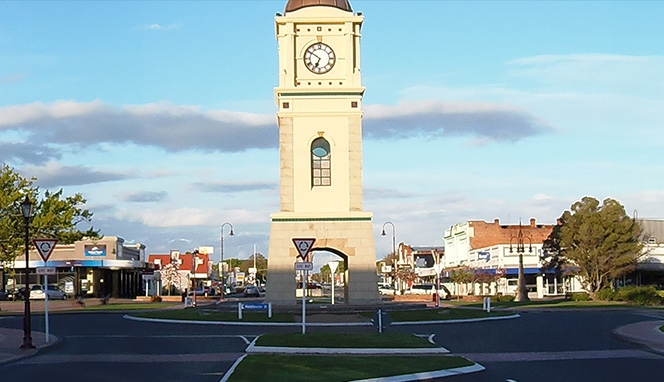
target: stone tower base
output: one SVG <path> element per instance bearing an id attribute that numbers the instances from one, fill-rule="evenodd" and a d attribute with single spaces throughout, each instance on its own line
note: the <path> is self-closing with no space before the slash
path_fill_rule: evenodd
<path id="1" fill-rule="evenodd" d="M 292 241 L 293 238 L 316 238 L 313 250 L 325 250 L 336 254 L 343 258 L 346 266 L 346 280 L 347 284 L 345 300 L 346 304 L 374 304 L 380 302 L 377 286 L 376 262 L 371 212 L 352 212 L 323 217 L 319 214 L 276 213 L 271 215 L 271 225 L 268 258 L 266 301 L 276 305 L 297 305 L 296 292 L 296 272 L 293 265 L 297 260 L 298 252 Z"/>

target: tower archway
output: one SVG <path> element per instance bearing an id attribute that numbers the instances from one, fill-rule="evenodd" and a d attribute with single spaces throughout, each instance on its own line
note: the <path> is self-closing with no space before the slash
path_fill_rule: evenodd
<path id="1" fill-rule="evenodd" d="M 314 247 L 309 255 L 314 257 L 310 260 L 319 265 L 322 264 L 320 272 L 323 286 L 323 296 L 327 298 L 333 293 L 335 294 L 335 301 L 338 302 L 348 303 L 349 299 L 348 293 L 349 259 L 347 255 L 340 251 L 333 248 L 323 247 Z M 333 274 L 323 274 L 323 268 L 333 261 L 339 262 L 338 267 Z M 322 262 L 318 259 L 325 257 Z M 334 289 L 330 286 L 334 283 Z M 328 280 L 330 285 L 328 291 Z"/>

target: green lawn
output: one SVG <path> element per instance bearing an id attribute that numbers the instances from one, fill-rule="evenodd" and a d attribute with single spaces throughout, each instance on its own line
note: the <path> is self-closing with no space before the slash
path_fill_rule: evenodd
<path id="1" fill-rule="evenodd" d="M 494 317 L 513 315 L 515 312 L 507 311 L 494 311 L 488 313 L 480 309 L 446 308 L 440 308 L 436 309 L 423 309 L 415 310 L 393 311 L 387 312 L 393 322 L 407 322 L 422 321 L 445 320 L 468 319 Z M 376 314 L 372 312 L 361 313 L 368 317 L 372 317 Z"/>
<path id="2" fill-rule="evenodd" d="M 268 318 L 266 312 L 243 312 L 243 319 L 239 321 L 236 312 L 221 312 L 203 308 L 189 308 L 187 309 L 161 310 L 138 312 L 132 315 L 138 317 L 147 318 L 206 321 L 243 322 L 278 322 L 291 323 L 300 322 L 300 314 L 278 313 L 273 313 L 273 318 Z M 395 311 L 387 312 L 393 321 L 423 321 L 496 317 L 515 314 L 514 312 L 506 311 L 487 313 L 478 309 L 459 309 L 442 308 L 438 309 L 426 309 L 402 311 Z M 368 319 L 373 318 L 377 313 L 373 311 L 368 311 L 359 313 Z"/>
<path id="3" fill-rule="evenodd" d="M 267 317 L 267 312 L 243 312 L 243 319 L 239 321 L 237 312 L 222 312 L 204 308 L 189 308 L 185 309 L 179 309 L 141 312 L 133 315 L 137 317 L 163 319 L 185 320 L 208 321 L 241 322 L 296 322 L 293 314 L 273 313 L 272 319 Z"/>
<path id="4" fill-rule="evenodd" d="M 288 347 L 304 348 L 308 347 L 331 348 L 434 348 L 438 346 L 431 343 L 426 339 L 411 334 L 397 333 L 385 333 L 379 334 L 375 333 L 359 334 L 337 334 L 315 333 L 310 333 L 306 334 L 265 334 L 260 336 L 255 344 L 259 346 Z"/>
<path id="5" fill-rule="evenodd" d="M 257 354 L 247 356 L 238 366 L 228 380 L 230 382 L 258 380 L 276 382 L 280 381 L 297 382 L 329 382 L 344 381 L 374 378 L 470 366 L 475 364 L 464 358 L 453 356 L 400 356 L 396 357 L 384 356 L 324 356 L 280 355 Z"/>
<path id="6" fill-rule="evenodd" d="M 502 302 L 492 301 L 491 304 L 492 308 L 522 308 L 526 309 L 531 308 L 632 308 L 635 306 L 624 302 L 590 301 L 574 301 L 563 299 L 554 299 L 550 300 L 536 300 L 528 302 Z M 482 302 L 458 301 L 449 301 L 444 304 L 463 307 L 482 307 Z"/>
<path id="7" fill-rule="evenodd" d="M 181 305 L 178 303 L 160 302 L 148 303 L 150 302 L 142 303 L 112 303 L 112 302 L 105 305 L 95 305 L 87 306 L 84 308 L 76 307 L 71 310 L 82 311 L 89 311 L 91 310 L 96 311 L 129 310 L 144 310 L 161 309 L 178 305 Z"/>

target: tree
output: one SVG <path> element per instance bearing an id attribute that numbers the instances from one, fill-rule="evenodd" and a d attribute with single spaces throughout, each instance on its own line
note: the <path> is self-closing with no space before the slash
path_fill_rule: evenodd
<path id="1" fill-rule="evenodd" d="M 565 211 L 558 220 L 558 224 L 544 243 L 543 248 L 543 259 L 546 268 L 555 269 L 557 273 L 575 274 L 579 276 L 581 284 L 593 300 L 598 291 L 611 285 L 612 280 L 634 270 L 638 259 L 641 255 L 642 244 L 639 239 L 641 232 L 640 224 L 626 215 L 624 207 L 618 201 L 608 198 L 600 204 L 596 198 L 585 197 L 571 205 L 570 211 Z"/>
<path id="2" fill-rule="evenodd" d="M 56 238 L 60 244 L 70 244 L 85 237 L 94 238 L 100 238 L 99 232 L 95 231 L 92 227 L 85 231 L 78 230 L 77 226 L 81 223 L 91 221 L 93 215 L 89 210 L 80 208 L 87 202 L 79 193 L 64 198 L 62 189 L 56 192 L 45 191 L 42 199 L 39 198 L 40 190 L 33 185 L 35 178 L 25 179 L 16 172 L 8 165 L 4 164 L 0 169 L 0 260 L 5 264 L 13 264 L 17 256 L 23 254 L 24 224 L 20 206 L 26 195 L 34 204 L 32 217 L 30 223 L 30 237 L 39 237 Z"/>
<path id="3" fill-rule="evenodd" d="M 324 264 L 326 265 L 321 266 L 320 271 L 321 282 L 326 282 L 331 280 L 331 270 L 328 264 Z M 335 272 L 335 274 L 343 274 L 345 271 L 344 261 L 338 261 L 338 266 Z"/>
<path id="4" fill-rule="evenodd" d="M 181 281 L 181 276 L 179 270 L 179 265 L 177 261 L 164 265 L 160 270 L 160 276 L 164 286 L 168 289 L 168 296 L 170 296 L 172 287 L 179 289 Z"/>
<path id="5" fill-rule="evenodd" d="M 256 266 L 257 272 L 256 276 L 261 282 L 265 282 L 267 273 L 267 260 L 265 256 L 259 253 L 254 254 L 256 255 L 252 254 L 247 260 L 241 260 L 239 266 L 241 272 L 248 273 L 249 268 L 254 268 L 254 255 L 256 258 L 255 264 Z"/>

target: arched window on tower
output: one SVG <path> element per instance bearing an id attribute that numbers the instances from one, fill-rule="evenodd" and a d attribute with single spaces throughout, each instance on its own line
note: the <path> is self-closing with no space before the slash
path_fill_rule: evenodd
<path id="1" fill-rule="evenodd" d="M 311 145 L 311 181 L 312 187 L 325 186 L 331 186 L 331 163 L 330 144 L 326 139 L 319 137 L 314 140 Z"/>

